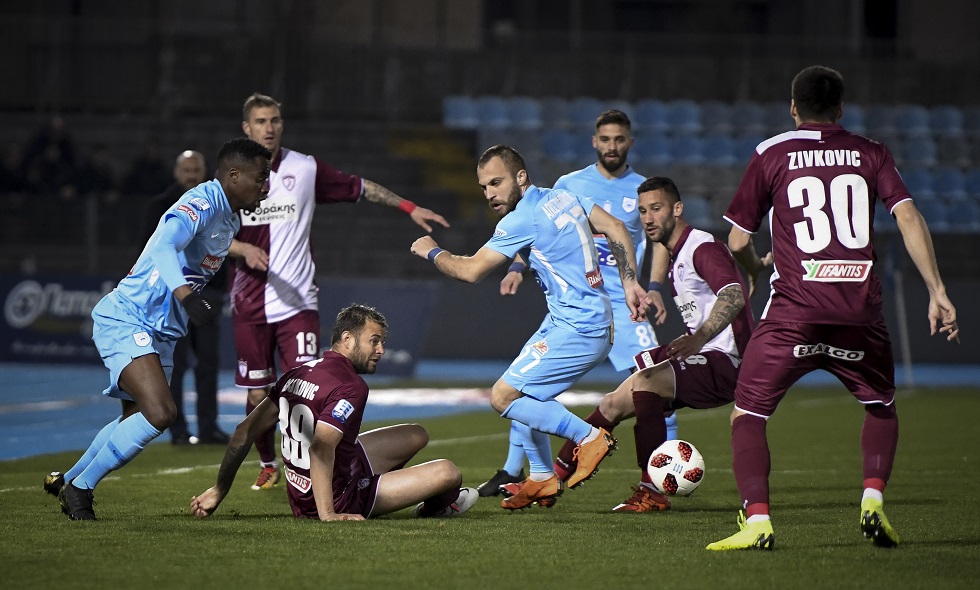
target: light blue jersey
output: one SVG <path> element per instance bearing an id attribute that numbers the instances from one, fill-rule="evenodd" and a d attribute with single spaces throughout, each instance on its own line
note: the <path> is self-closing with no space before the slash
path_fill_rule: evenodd
<path id="1" fill-rule="evenodd" d="M 637 188 L 646 179 L 628 167 L 624 175 L 614 179 L 607 179 L 598 169 L 597 163 L 583 169 L 564 175 L 556 182 L 555 187 L 588 198 L 624 223 L 633 242 L 637 254 L 636 267 L 639 271 L 645 254 L 646 238 L 637 208 L 638 199 Z M 651 325 L 647 321 L 633 322 L 625 300 L 625 294 L 616 261 L 604 236 L 596 235 L 594 239 L 605 285 L 611 299 L 614 317 L 615 332 L 613 350 L 608 357 L 616 370 L 621 371 L 635 367 L 633 356 L 643 350 L 655 347 L 658 343 Z"/>
<path id="2" fill-rule="evenodd" d="M 188 284 L 198 293 L 217 271 L 227 255 L 232 239 L 240 227 L 239 216 L 233 213 L 220 183 L 216 179 L 201 184 L 185 193 L 161 218 L 156 229 L 130 272 L 99 305 L 104 316 L 123 314 L 128 323 L 141 325 L 155 337 L 164 340 L 177 340 L 187 332 L 187 313 L 172 294 L 181 285 Z"/>
<path id="3" fill-rule="evenodd" d="M 592 200 L 561 190 L 539 188 L 532 185 L 527 189 L 515 208 L 498 222 L 495 233 L 485 246 L 511 259 L 519 252 L 528 260 L 529 265 L 545 295 L 551 318 L 558 325 L 563 325 L 581 334 L 595 336 L 606 333 L 612 321 L 610 300 L 603 283 L 588 217 L 595 204 Z"/>

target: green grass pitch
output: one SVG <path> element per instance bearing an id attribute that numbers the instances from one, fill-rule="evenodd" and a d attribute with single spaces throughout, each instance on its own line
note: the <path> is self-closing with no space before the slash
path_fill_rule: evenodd
<path id="1" fill-rule="evenodd" d="M 0 463 L 0 559 L 6 588 L 666 588 L 976 588 L 980 577 L 980 389 L 923 389 L 898 394 L 901 428 L 898 457 L 884 506 L 903 543 L 892 550 L 875 548 L 859 531 L 861 407 L 840 388 L 793 390 L 770 423 L 772 505 L 776 544 L 774 552 L 707 552 L 704 545 L 733 533 L 739 501 L 731 471 L 728 408 L 679 412 L 681 437 L 694 443 L 706 458 L 706 477 L 694 497 L 676 499 L 672 511 L 648 514 L 613 514 L 610 508 L 627 497 L 638 476 L 632 442 L 632 420 L 617 428 L 620 450 L 602 464 L 599 474 L 580 489 L 566 491 L 554 508 L 506 513 L 495 499 L 481 499 L 472 511 L 457 519 L 417 520 L 407 510 L 367 522 L 320 523 L 291 517 L 283 483 L 267 493 L 248 489 L 257 471 L 251 456 L 221 508 L 208 520 L 189 516 L 189 498 L 212 484 L 224 449 L 153 444 L 129 465 L 111 475 L 96 489 L 97 522 L 68 522 L 54 499 L 41 491 L 41 479 L 49 470 L 66 470 L 79 454 L 74 452 Z M 430 431 L 431 443 L 416 459 L 449 458 L 461 467 L 466 485 L 476 486 L 503 463 L 508 425 L 488 409 L 482 412 L 419 421 Z"/>

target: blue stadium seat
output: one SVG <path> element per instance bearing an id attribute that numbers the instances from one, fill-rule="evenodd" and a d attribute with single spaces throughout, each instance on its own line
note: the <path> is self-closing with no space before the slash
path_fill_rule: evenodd
<path id="1" fill-rule="evenodd" d="M 963 110 L 964 119 L 963 120 L 964 132 L 969 136 L 974 139 L 980 138 L 980 106 L 971 106 Z"/>
<path id="2" fill-rule="evenodd" d="M 667 122 L 670 132 L 674 134 L 691 134 L 700 133 L 702 127 L 700 117 L 700 109 L 698 104 L 691 100 L 682 99 L 671 101 L 666 103 L 667 111 Z"/>
<path id="3" fill-rule="evenodd" d="M 720 101 L 710 100 L 700 104 L 701 114 L 701 122 L 704 133 L 730 134 L 734 128 L 732 117 L 732 107 L 728 104 Z"/>
<path id="4" fill-rule="evenodd" d="M 937 196 L 945 199 L 949 201 L 966 199 L 968 195 L 966 188 L 966 177 L 962 171 L 957 168 L 945 166 L 938 169 L 933 172 L 933 188 Z"/>
<path id="5" fill-rule="evenodd" d="M 763 115 L 767 134 L 771 136 L 791 130 L 795 128 L 795 123 L 790 114 L 790 106 L 788 102 L 782 101 L 767 102 L 763 106 Z"/>
<path id="6" fill-rule="evenodd" d="M 550 158 L 565 163 L 571 163 L 577 159 L 578 139 L 571 133 L 567 131 L 558 129 L 550 129 L 544 133 L 543 144 L 544 153 Z"/>
<path id="7" fill-rule="evenodd" d="M 865 110 L 865 123 L 868 136 L 874 139 L 881 137 L 889 137 L 897 134 L 897 127 L 895 121 L 895 109 L 889 105 L 881 104 L 869 105 Z"/>
<path id="8" fill-rule="evenodd" d="M 637 142 L 630 154 L 630 159 L 642 167 L 648 167 L 655 170 L 673 164 L 673 159 L 671 149 L 671 142 L 661 133 L 657 133 L 651 137 L 645 138 Z"/>
<path id="9" fill-rule="evenodd" d="M 699 165 L 705 162 L 704 147 L 703 141 L 699 136 L 692 134 L 684 134 L 675 136 L 670 140 L 671 152 L 673 161 L 677 164 L 694 165 Z"/>
<path id="10" fill-rule="evenodd" d="M 944 232 L 950 229 L 949 216 L 949 212 L 947 206 L 943 201 L 936 199 L 930 200 L 922 200 L 916 202 L 917 207 L 923 216 L 931 231 L 936 232 Z"/>
<path id="11" fill-rule="evenodd" d="M 980 167 L 969 169 L 966 174 L 966 180 L 965 189 L 970 197 L 975 200 L 980 201 Z"/>
<path id="12" fill-rule="evenodd" d="M 736 155 L 735 146 L 735 142 L 729 135 L 720 133 L 711 133 L 704 137 L 703 153 L 706 164 L 722 166 L 729 166 L 733 165 L 740 160 L 742 154 Z"/>
<path id="13" fill-rule="evenodd" d="M 906 137 L 911 137 L 916 138 L 930 136 L 931 132 L 929 112 L 925 107 L 918 105 L 904 104 L 897 107 L 895 111 L 895 124 L 899 133 Z"/>
<path id="14" fill-rule="evenodd" d="M 542 121 L 544 127 L 552 129 L 563 129 L 569 127 L 570 124 L 568 115 L 569 105 L 568 101 L 563 98 L 557 97 L 545 97 L 540 100 Z"/>
<path id="15" fill-rule="evenodd" d="M 973 161 L 969 142 L 962 134 L 958 136 L 939 136 L 937 141 L 938 155 L 938 160 L 941 165 L 957 166 L 963 168 L 971 165 Z"/>
<path id="16" fill-rule="evenodd" d="M 893 216 L 888 211 L 886 206 L 880 202 L 875 202 L 874 228 L 876 232 L 885 231 L 892 231 L 897 229 L 897 224 Z"/>
<path id="17" fill-rule="evenodd" d="M 738 159 L 742 162 L 747 163 L 759 144 L 767 138 L 761 134 L 755 134 L 749 133 L 740 135 L 735 138 L 735 152 Z"/>
<path id="18" fill-rule="evenodd" d="M 936 165 L 937 161 L 938 149 L 935 142 L 930 137 L 915 137 L 905 141 L 901 151 L 902 161 L 905 166 L 923 166 L 928 167 Z"/>
<path id="19" fill-rule="evenodd" d="M 504 129 L 511 126 L 510 116 L 506 101 L 500 96 L 480 96 L 476 101 L 477 117 L 480 125 L 492 129 Z"/>
<path id="20" fill-rule="evenodd" d="M 901 173 L 904 182 L 913 198 L 928 200 L 934 198 L 935 194 L 932 175 L 928 169 L 919 167 L 912 167 Z"/>
<path id="21" fill-rule="evenodd" d="M 611 110 L 613 109 L 621 111 L 626 114 L 632 123 L 636 109 L 632 103 L 624 100 L 611 100 L 609 101 L 604 101 L 602 110 L 596 113 L 594 119 L 602 112 L 606 110 Z M 594 127 L 594 120 L 593 121 L 593 129 Z"/>
<path id="22" fill-rule="evenodd" d="M 950 228 L 954 231 L 977 233 L 975 232 L 980 232 L 980 203 L 976 200 L 963 200 L 951 204 L 948 210 L 948 218 L 950 222 Z"/>
<path id="23" fill-rule="evenodd" d="M 594 130 L 595 121 L 598 115 L 606 109 L 601 101 L 595 98 L 589 97 L 576 97 L 570 102 L 568 114 L 570 123 L 573 128 Z"/>
<path id="24" fill-rule="evenodd" d="M 632 117 L 632 123 L 635 130 L 648 133 L 661 134 L 667 130 L 667 109 L 664 103 L 658 100 L 649 99 L 639 101 L 634 104 L 634 114 Z"/>
<path id="25" fill-rule="evenodd" d="M 714 217 L 709 199 L 696 195 L 692 196 L 682 196 L 682 200 L 684 207 L 682 215 L 687 222 L 700 229 L 711 229 L 719 225 L 719 220 Z"/>
<path id="26" fill-rule="evenodd" d="M 937 105 L 930 109 L 930 126 L 934 134 L 940 137 L 962 137 L 964 134 L 964 118 L 963 113 L 958 107 L 951 105 Z"/>
<path id="27" fill-rule="evenodd" d="M 736 134 L 740 134 L 763 135 L 767 133 L 764 109 L 758 103 L 750 101 L 741 101 L 735 103 L 732 108 L 732 114 L 733 123 Z M 791 118 L 789 123 L 792 124 Z"/>
<path id="28" fill-rule="evenodd" d="M 540 102 L 535 98 L 524 96 L 510 98 L 508 102 L 509 118 L 514 128 L 525 130 L 535 130 L 541 128 L 542 124 L 542 108 Z"/>
<path id="29" fill-rule="evenodd" d="M 843 108 L 844 112 L 842 117 L 840 123 L 844 128 L 856 134 L 863 135 L 866 133 L 865 115 L 864 108 L 856 104 L 845 103 Z"/>
<path id="30" fill-rule="evenodd" d="M 473 99 L 467 96 L 446 96 L 443 101 L 443 123 L 446 127 L 454 129 L 474 129 L 478 127 L 479 123 L 477 116 L 476 104 Z"/>

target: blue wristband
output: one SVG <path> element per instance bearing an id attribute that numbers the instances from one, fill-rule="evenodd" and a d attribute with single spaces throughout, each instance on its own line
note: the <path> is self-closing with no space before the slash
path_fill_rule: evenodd
<path id="1" fill-rule="evenodd" d="M 435 247 L 428 252 L 427 257 L 429 261 L 434 261 L 435 257 L 446 251 L 443 248 Z"/>
<path id="2" fill-rule="evenodd" d="M 660 282 L 654 281 L 650 281 L 652 282 L 649 282 L 647 290 L 650 291 L 654 291 L 661 292 L 662 286 Z"/>
<path id="3" fill-rule="evenodd" d="M 508 268 L 508 272 L 514 272 L 523 273 L 526 268 L 526 265 L 520 262 L 514 261 Z"/>

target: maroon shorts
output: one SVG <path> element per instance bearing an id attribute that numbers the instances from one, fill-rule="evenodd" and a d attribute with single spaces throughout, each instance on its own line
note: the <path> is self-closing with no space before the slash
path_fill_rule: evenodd
<path id="1" fill-rule="evenodd" d="M 357 444 L 358 455 L 350 469 L 349 477 L 345 477 L 343 489 L 338 489 L 336 479 L 334 483 L 334 509 L 336 513 L 360 514 L 366 518 L 370 517 L 375 505 L 381 474 L 374 474 L 367 456 L 362 446 Z M 296 478 L 294 474 L 289 473 L 288 463 L 285 467 L 289 502 L 294 515 L 299 518 L 309 518 L 318 519 L 319 517 L 312 488 L 307 486 L 302 477 Z M 293 480 L 298 481 L 298 485 L 293 485 Z"/>
<path id="2" fill-rule="evenodd" d="M 277 380 L 277 374 L 274 354 L 277 349 L 279 353 L 279 367 L 283 372 L 320 357 L 320 329 L 319 312 L 311 310 L 304 310 L 281 322 L 261 324 L 251 324 L 234 321 L 234 334 L 238 363 L 238 370 L 235 377 L 235 382 L 238 386 L 258 389 L 273 385 Z"/>
<path id="3" fill-rule="evenodd" d="M 837 377 L 859 402 L 866 404 L 875 403 L 891 404 L 895 396 L 894 364 L 890 339 L 883 319 L 879 317 L 875 323 L 866 325 L 810 324 L 761 321 L 750 339 L 744 357 L 736 392 L 736 408 L 763 417 L 771 416 L 787 390 L 806 374 L 817 369 L 823 369 Z"/>
<path id="4" fill-rule="evenodd" d="M 663 345 L 643 352 L 634 357 L 639 370 L 666 362 L 670 364 L 674 374 L 674 397 L 669 406 L 674 409 L 685 407 L 704 409 L 719 407 L 732 402 L 739 371 L 739 360 L 720 351 L 710 350 L 689 357 L 683 361 L 668 357 L 666 353 L 667 346 Z"/>

